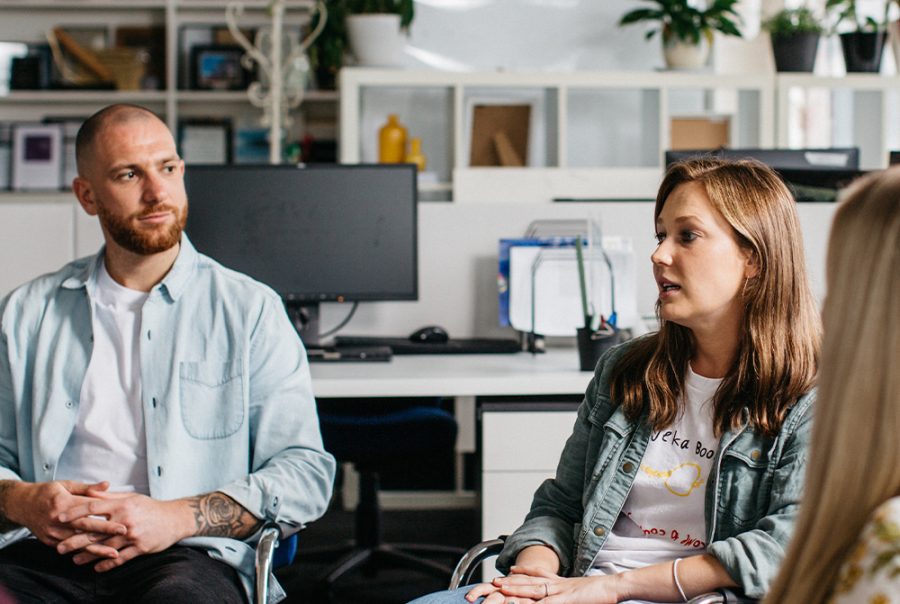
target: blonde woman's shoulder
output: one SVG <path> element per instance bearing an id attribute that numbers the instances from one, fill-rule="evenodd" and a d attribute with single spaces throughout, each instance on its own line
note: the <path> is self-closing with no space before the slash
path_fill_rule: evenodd
<path id="1" fill-rule="evenodd" d="M 900 604 L 900 496 L 887 501 L 877 508 L 862 533 L 859 541 L 843 566 L 840 573 L 831 602 L 835 604 Z"/>

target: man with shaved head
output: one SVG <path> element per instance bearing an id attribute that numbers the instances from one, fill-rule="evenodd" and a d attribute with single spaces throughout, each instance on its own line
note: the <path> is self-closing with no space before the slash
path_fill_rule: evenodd
<path id="1" fill-rule="evenodd" d="M 72 188 L 84 212 L 98 217 L 105 243 L 97 255 L 79 260 L 15 289 L 0 304 L 0 582 L 22 602 L 246 602 L 252 584 L 253 546 L 263 524 L 273 523 L 288 535 L 323 514 L 331 494 L 335 460 L 322 447 L 305 352 L 275 292 L 197 252 L 183 232 L 188 214 L 183 163 L 167 126 L 152 112 L 133 105 L 113 105 L 98 112 L 83 123 L 76 140 L 78 174 Z M 285 596 L 275 581 L 273 603 Z"/>

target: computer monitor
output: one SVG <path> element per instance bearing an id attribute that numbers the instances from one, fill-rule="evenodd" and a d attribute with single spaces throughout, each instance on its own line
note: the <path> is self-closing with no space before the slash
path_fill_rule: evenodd
<path id="1" fill-rule="evenodd" d="M 779 174 L 791 190 L 796 201 L 835 201 L 840 191 L 856 178 L 867 172 L 859 169 L 859 149 L 855 147 L 843 148 L 801 149 L 723 148 L 715 149 L 665 151 L 665 160 L 667 166 L 677 161 L 702 156 L 724 157 L 730 159 L 755 159 L 769 166 Z"/>
<path id="2" fill-rule="evenodd" d="M 685 159 L 704 155 L 708 155 L 730 159 L 755 159 L 775 169 L 818 170 L 859 170 L 859 150 L 856 146 L 845 148 L 808 148 L 802 149 L 730 148 L 666 151 L 665 156 L 666 165 Z"/>
<path id="3" fill-rule="evenodd" d="M 189 203 L 187 233 L 198 250 L 227 266 L 268 284 L 281 296 L 308 345 L 318 344 L 318 303 L 330 301 L 366 301 L 417 300 L 418 291 L 417 264 L 417 202 L 415 166 L 404 164 L 386 165 L 328 165 L 303 167 L 262 165 L 232 166 L 188 166 L 185 181 Z"/>

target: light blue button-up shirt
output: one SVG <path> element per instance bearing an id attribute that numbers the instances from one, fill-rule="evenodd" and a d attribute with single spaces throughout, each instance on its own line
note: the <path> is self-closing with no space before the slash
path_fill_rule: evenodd
<path id="1" fill-rule="evenodd" d="M 331 495 L 336 462 L 323 448 L 305 351 L 277 295 L 271 289 L 198 253 L 184 235 L 179 254 L 167 276 L 154 287 L 142 309 L 140 343 L 141 382 L 150 494 L 155 499 L 168 500 L 216 491 L 224 492 L 258 518 L 276 523 L 287 536 L 323 514 Z M 103 252 L 71 263 L 55 273 L 40 277 L 11 292 L 0 304 L 0 479 L 20 479 L 32 482 L 53 481 L 59 459 L 76 422 L 81 389 L 92 351 L 91 297 L 96 287 L 97 268 L 103 260 Z M 197 536 L 181 543 L 202 548 L 239 571 L 246 587 L 251 587 L 254 563 L 252 541 Z M 0 535 L 0 548 L 29 535 L 24 528 Z M 275 584 L 273 601 L 283 598 L 283 591 Z"/>

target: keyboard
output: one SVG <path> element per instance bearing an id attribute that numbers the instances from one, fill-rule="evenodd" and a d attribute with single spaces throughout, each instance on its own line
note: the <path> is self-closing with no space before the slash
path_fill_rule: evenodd
<path id="1" fill-rule="evenodd" d="M 366 345 L 368 346 L 347 346 L 321 347 L 314 347 L 307 349 L 308 360 L 313 363 L 320 362 L 383 362 L 390 361 L 392 354 L 391 348 L 384 346 Z"/>
<path id="2" fill-rule="evenodd" d="M 476 338 L 455 338 L 442 343 L 428 342 L 414 342 L 406 338 L 396 338 L 372 336 L 336 336 L 335 341 L 335 346 L 340 349 L 346 346 L 386 346 L 396 355 L 445 354 L 504 354 L 520 352 L 522 348 L 517 339 Z"/>

